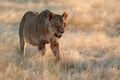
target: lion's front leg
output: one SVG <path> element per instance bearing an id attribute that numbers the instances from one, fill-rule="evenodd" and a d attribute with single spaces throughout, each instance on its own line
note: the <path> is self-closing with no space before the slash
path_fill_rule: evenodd
<path id="1" fill-rule="evenodd" d="M 38 48 L 41 53 L 41 57 L 42 56 L 44 55 L 46 51 L 45 46 L 46 45 L 42 43 L 42 42 L 40 42 Z"/>
<path id="2" fill-rule="evenodd" d="M 51 44 L 51 49 L 54 54 L 56 57 L 56 62 L 59 62 L 60 60 L 60 55 L 59 46 L 59 42 L 54 42 L 52 43 Z"/>

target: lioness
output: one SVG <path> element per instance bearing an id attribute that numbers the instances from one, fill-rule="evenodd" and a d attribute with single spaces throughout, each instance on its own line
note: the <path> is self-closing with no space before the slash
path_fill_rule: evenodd
<path id="1" fill-rule="evenodd" d="M 56 14 L 55 14 L 52 12 L 48 10 L 45 10 L 40 13 L 31 11 L 25 13 L 20 23 L 19 31 L 20 45 L 21 50 L 23 55 L 25 55 L 25 49 L 24 51 L 25 45 L 26 41 L 27 42 L 32 45 L 34 46 L 38 46 L 38 49 L 41 50 L 41 55 L 44 55 L 45 53 L 45 44 L 50 43 L 50 46 L 52 51 L 56 57 L 56 59 L 57 63 L 60 59 L 59 42 L 59 38 L 61 38 L 61 37 L 65 31 L 66 23 L 66 19 L 68 15 L 65 11 L 62 15 Z"/>

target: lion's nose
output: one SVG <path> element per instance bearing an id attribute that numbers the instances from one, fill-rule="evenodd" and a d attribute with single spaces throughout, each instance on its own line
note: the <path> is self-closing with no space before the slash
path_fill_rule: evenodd
<path id="1" fill-rule="evenodd" d="M 64 33 L 64 30 L 62 29 L 58 30 L 61 32 L 59 33 Z"/>

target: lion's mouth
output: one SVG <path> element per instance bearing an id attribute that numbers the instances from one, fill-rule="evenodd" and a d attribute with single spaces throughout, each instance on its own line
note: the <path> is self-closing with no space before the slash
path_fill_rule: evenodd
<path id="1" fill-rule="evenodd" d="M 60 38 L 61 38 L 62 35 L 59 35 L 55 33 L 55 37 Z"/>

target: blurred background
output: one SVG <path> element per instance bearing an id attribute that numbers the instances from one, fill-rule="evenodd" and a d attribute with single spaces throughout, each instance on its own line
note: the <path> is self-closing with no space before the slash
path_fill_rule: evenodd
<path id="1" fill-rule="evenodd" d="M 120 0 L 0 0 L 0 80 L 120 80 L 120 43 Z M 23 15 L 28 11 L 35 11 L 40 12 L 44 10 L 48 9 L 53 12 L 58 14 L 62 14 L 66 11 L 68 13 L 67 24 L 67 28 L 65 33 L 63 37 L 60 41 L 60 47 L 62 59 L 61 63 L 56 65 L 54 62 L 55 60 L 54 56 L 49 48 L 49 44 L 47 47 L 47 51 L 45 57 L 41 57 L 37 56 L 40 54 L 37 49 L 30 45 L 27 46 L 25 58 L 21 58 L 20 53 L 18 32 L 20 21 L 21 20 Z"/>
<path id="2" fill-rule="evenodd" d="M 40 12 L 46 9 L 48 9 L 56 13 L 62 14 L 64 11 L 68 12 L 69 15 L 68 20 L 68 28 L 72 29 L 70 30 L 75 30 L 87 32 L 101 31 L 106 33 L 107 34 L 111 36 L 119 36 L 120 32 L 120 25 L 119 27 L 120 22 L 120 18 L 119 14 L 120 10 L 119 6 L 120 2 L 119 0 L 106 0 L 108 1 L 102 0 L 92 0 L 94 1 L 88 0 L 70 0 L 66 1 L 62 0 L 61 1 L 55 0 L 51 1 L 47 0 L 0 0 L 0 22 L 3 26 L 3 23 L 6 24 L 18 25 L 21 19 L 25 12 L 30 11 L 36 11 Z"/>

